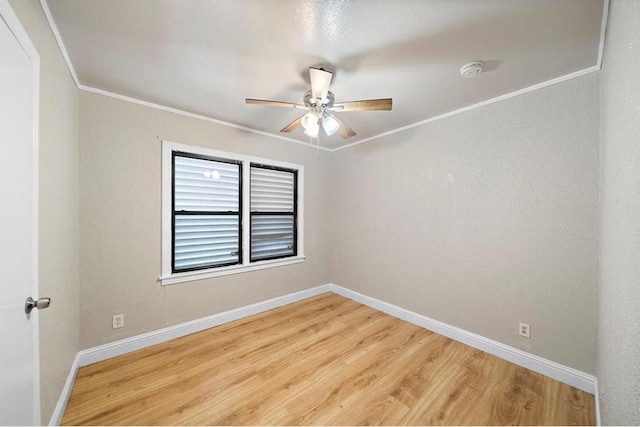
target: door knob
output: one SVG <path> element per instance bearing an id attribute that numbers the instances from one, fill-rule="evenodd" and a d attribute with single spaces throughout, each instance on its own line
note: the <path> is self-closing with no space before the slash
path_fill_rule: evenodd
<path id="1" fill-rule="evenodd" d="M 32 297 L 28 297 L 25 303 L 25 310 L 26 314 L 30 314 L 30 313 L 34 308 L 41 309 L 45 309 L 49 307 L 51 303 L 51 298 L 47 297 L 39 298 L 36 302 Z"/>

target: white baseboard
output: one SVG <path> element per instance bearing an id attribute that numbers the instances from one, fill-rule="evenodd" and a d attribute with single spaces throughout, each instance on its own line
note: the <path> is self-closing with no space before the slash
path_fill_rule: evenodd
<path id="1" fill-rule="evenodd" d="M 599 402 L 596 376 L 591 375 L 453 326 L 334 284 L 326 284 L 312 288 L 187 322 L 81 351 L 77 354 L 60 397 L 50 421 L 48 425 L 60 425 L 78 369 L 84 366 L 207 329 L 328 292 L 332 292 L 437 333 L 495 356 L 567 384 L 594 395 L 596 400 L 596 420 L 600 426 Z"/>
<path id="2" fill-rule="evenodd" d="M 59 426 L 61 423 L 73 386 L 79 367 L 79 354 L 76 354 L 69 373 L 56 406 L 49 421 L 49 426 Z"/>
<path id="3" fill-rule="evenodd" d="M 447 324 L 377 299 L 365 295 L 334 284 L 330 284 L 330 291 L 393 316 L 409 322 L 485 352 L 582 390 L 595 396 L 596 390 L 596 377 L 580 371 L 501 343 L 468 331 Z"/>
<path id="4" fill-rule="evenodd" d="M 150 332 L 88 349 L 79 352 L 79 367 L 84 366 L 174 339 L 240 319 L 272 309 L 324 293 L 329 292 L 331 287 L 327 284 L 278 297 L 235 309 Z"/>

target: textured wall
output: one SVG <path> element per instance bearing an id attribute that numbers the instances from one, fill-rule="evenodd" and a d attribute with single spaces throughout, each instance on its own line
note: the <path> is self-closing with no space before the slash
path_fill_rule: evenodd
<path id="1" fill-rule="evenodd" d="M 598 159 L 598 75 L 592 74 L 438 121 L 382 139 L 332 153 L 332 228 L 335 245 L 332 249 L 331 276 L 332 282 L 592 374 L 595 370 L 596 318 Z M 518 321 L 532 324 L 531 340 L 517 336 Z"/>
<path id="2" fill-rule="evenodd" d="M 601 155 L 602 159 L 601 198 L 601 252 L 599 329 L 598 374 L 603 422 L 607 424 L 640 425 L 640 82 L 637 71 L 640 60 L 640 2 L 633 0 L 612 0 L 610 8 L 601 81 Z"/>
<path id="3" fill-rule="evenodd" d="M 80 117 L 81 241 L 81 283 L 82 317 L 81 348 L 87 348 L 319 285 L 329 282 L 326 236 L 326 152 L 148 108 L 83 91 L 80 97 L 81 113 Z M 161 144 L 162 139 L 305 165 L 305 263 L 164 286 L 158 282 L 161 266 Z M 111 315 L 124 312 L 125 328 L 111 330 Z"/>
<path id="4" fill-rule="evenodd" d="M 40 178 L 39 283 L 41 296 L 50 296 L 53 302 L 51 307 L 39 314 L 40 320 L 41 393 L 42 421 L 48 423 L 79 347 L 79 212 L 78 153 L 78 92 L 74 85 L 38 0 L 12 0 L 11 4 L 41 56 L 40 107 Z"/>

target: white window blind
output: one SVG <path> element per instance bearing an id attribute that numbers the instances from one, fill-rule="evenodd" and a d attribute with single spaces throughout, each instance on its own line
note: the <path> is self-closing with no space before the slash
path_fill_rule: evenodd
<path id="1" fill-rule="evenodd" d="M 202 268 L 240 263 L 240 184 L 241 169 L 240 164 L 193 157 L 176 153 L 174 157 L 173 179 L 174 231 L 173 239 L 174 245 L 173 272 L 186 271 Z"/>
<path id="2" fill-rule="evenodd" d="M 296 255 L 296 172 L 252 164 L 250 172 L 251 182 L 251 261 L 271 259 Z"/>

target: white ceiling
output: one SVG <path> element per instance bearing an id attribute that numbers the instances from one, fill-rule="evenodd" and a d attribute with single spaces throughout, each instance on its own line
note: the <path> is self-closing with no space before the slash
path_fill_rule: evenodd
<path id="1" fill-rule="evenodd" d="M 331 88 L 338 101 L 393 97 L 393 111 L 344 112 L 337 115 L 358 133 L 347 141 L 321 134 L 320 145 L 333 149 L 566 75 L 598 66 L 604 0 L 135 0 L 45 0 L 81 88 L 94 88 L 274 134 L 301 114 L 299 110 L 246 105 L 245 97 L 302 102 L 302 95 L 308 88 L 308 67 L 317 64 L 336 71 Z M 475 79 L 460 79 L 459 70 L 464 63 L 477 59 L 485 61 L 485 72 Z M 300 128 L 286 137 L 309 142 Z"/>

